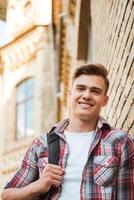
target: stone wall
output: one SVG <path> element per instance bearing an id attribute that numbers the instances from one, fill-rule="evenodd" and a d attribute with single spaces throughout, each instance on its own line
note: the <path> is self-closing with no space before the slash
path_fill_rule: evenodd
<path id="1" fill-rule="evenodd" d="M 103 110 L 103 114 L 112 125 L 116 126 L 134 135 L 134 119 L 133 115 L 134 111 L 134 71 L 133 53 L 134 51 L 133 34 L 134 10 L 134 4 L 132 0 L 128 0 L 116 1 L 113 0 L 109 1 L 104 0 L 100 1 L 96 0 L 91 0 L 91 27 L 93 38 L 92 45 L 94 49 L 94 54 L 93 61 L 102 63 L 108 68 L 109 72 L 110 86 L 108 94 L 110 95 L 108 106 Z"/>

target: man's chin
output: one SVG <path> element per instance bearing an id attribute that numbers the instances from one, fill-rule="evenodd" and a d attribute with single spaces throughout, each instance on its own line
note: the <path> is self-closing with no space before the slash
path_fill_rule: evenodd
<path id="1" fill-rule="evenodd" d="M 92 121 L 90 120 L 95 121 L 98 119 L 99 115 L 100 114 L 96 115 L 91 114 L 93 113 L 89 114 L 88 112 L 88 114 L 84 113 L 79 113 L 78 115 L 77 113 L 77 118 L 83 121 Z"/>
<path id="2" fill-rule="evenodd" d="M 81 120 L 85 121 L 89 121 L 94 118 L 93 117 L 92 115 L 91 115 L 79 114 L 77 117 Z"/>

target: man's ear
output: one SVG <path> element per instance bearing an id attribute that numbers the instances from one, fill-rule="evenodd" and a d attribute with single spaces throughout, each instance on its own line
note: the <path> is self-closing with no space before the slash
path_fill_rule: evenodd
<path id="1" fill-rule="evenodd" d="M 107 95 L 104 97 L 104 101 L 103 106 L 107 105 L 109 98 Z"/>

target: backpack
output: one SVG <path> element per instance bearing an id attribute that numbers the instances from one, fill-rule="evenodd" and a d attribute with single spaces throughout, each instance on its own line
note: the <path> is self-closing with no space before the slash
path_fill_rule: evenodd
<path id="1" fill-rule="evenodd" d="M 60 150 L 59 137 L 55 132 L 54 130 L 55 128 L 54 126 L 47 135 L 47 139 L 48 151 L 48 163 L 57 165 L 59 161 Z M 45 198 L 50 199 L 51 195 L 57 190 L 57 188 L 51 187 L 49 191 L 47 193 L 43 194 L 39 197 L 39 200 L 44 200 L 47 199 Z"/>

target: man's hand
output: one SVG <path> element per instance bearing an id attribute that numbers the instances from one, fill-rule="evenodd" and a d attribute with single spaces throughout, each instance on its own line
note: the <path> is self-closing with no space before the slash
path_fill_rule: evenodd
<path id="1" fill-rule="evenodd" d="M 57 165 L 47 164 L 43 170 L 43 171 L 40 178 L 36 181 L 24 187 L 20 188 L 13 188 L 5 189 L 2 194 L 2 200 L 33 200 L 37 199 L 40 195 L 45 193 L 49 190 L 51 186 L 55 187 L 59 187 L 61 183 L 63 175 L 64 175 L 64 169 L 61 167 Z"/>
<path id="2" fill-rule="evenodd" d="M 51 164 L 47 164 L 43 170 L 43 171 L 39 180 L 38 181 L 38 186 L 41 193 L 45 193 L 48 192 L 52 185 L 54 187 L 59 187 L 61 183 L 64 173 L 64 169 L 60 166 Z"/>

